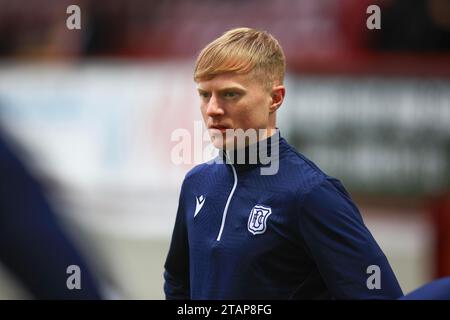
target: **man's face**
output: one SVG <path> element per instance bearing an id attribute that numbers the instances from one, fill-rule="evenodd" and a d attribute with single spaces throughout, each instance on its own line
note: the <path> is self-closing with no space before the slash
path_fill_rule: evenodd
<path id="1" fill-rule="evenodd" d="M 241 129 L 245 131 L 249 129 L 267 129 L 272 130 L 275 126 L 275 117 L 273 107 L 273 101 L 271 93 L 263 84 L 254 77 L 252 73 L 246 74 L 225 73 L 215 76 L 212 80 L 199 81 L 197 87 L 201 101 L 201 110 L 204 122 L 208 129 L 212 142 L 216 148 L 225 148 L 230 145 L 230 138 L 226 139 L 225 130 L 230 129 Z M 258 139 L 264 138 L 259 135 Z"/>

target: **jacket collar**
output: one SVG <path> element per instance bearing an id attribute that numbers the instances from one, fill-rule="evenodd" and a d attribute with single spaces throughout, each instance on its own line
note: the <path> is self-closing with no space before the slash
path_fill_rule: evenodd
<path id="1" fill-rule="evenodd" d="M 231 164 L 239 172 L 263 166 L 270 166 L 273 161 L 278 161 L 281 155 L 289 146 L 284 138 L 281 137 L 280 130 L 277 128 L 274 134 L 254 144 L 248 146 L 243 149 L 227 150 L 220 150 L 217 159 L 219 163 Z"/>

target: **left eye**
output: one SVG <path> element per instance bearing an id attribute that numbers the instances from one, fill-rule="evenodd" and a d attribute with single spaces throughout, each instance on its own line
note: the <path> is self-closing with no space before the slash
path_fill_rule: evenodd
<path id="1" fill-rule="evenodd" d="M 237 93 L 233 92 L 225 92 L 224 95 L 224 97 L 231 98 L 236 97 L 237 95 Z"/>

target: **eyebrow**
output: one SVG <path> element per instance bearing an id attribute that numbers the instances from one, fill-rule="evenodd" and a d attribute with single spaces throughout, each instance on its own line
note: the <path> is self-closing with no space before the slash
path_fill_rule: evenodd
<path id="1" fill-rule="evenodd" d="M 246 92 L 247 90 L 239 86 L 232 86 L 228 87 L 224 87 L 219 89 L 218 91 L 222 93 L 222 92 L 233 91 Z M 204 92 L 210 92 L 207 90 L 205 90 L 201 88 L 197 88 L 197 91 L 201 93 Z"/>

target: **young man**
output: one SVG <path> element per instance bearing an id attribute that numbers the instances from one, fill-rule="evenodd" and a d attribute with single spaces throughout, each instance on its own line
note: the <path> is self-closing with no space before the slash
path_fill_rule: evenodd
<path id="1" fill-rule="evenodd" d="M 322 172 L 319 168 L 289 145 L 276 128 L 276 111 L 282 104 L 285 94 L 283 83 L 285 68 L 285 58 L 279 43 L 268 33 L 250 28 L 238 28 L 227 32 L 204 48 L 197 59 L 194 78 L 198 85 L 202 115 L 214 145 L 222 151 L 217 160 L 197 166 L 186 175 L 181 190 L 177 215 L 170 248 L 165 265 L 165 294 L 168 299 L 395 299 L 403 295 L 387 259 L 366 227 L 357 208 L 340 182 Z M 257 143 L 240 144 L 229 131 L 257 131 Z M 266 145 L 270 163 L 263 161 L 260 152 Z M 256 161 L 251 162 L 251 150 L 258 150 Z M 236 161 L 236 154 L 244 152 L 243 162 Z M 275 169 L 264 174 L 262 170 L 270 165 Z"/>

